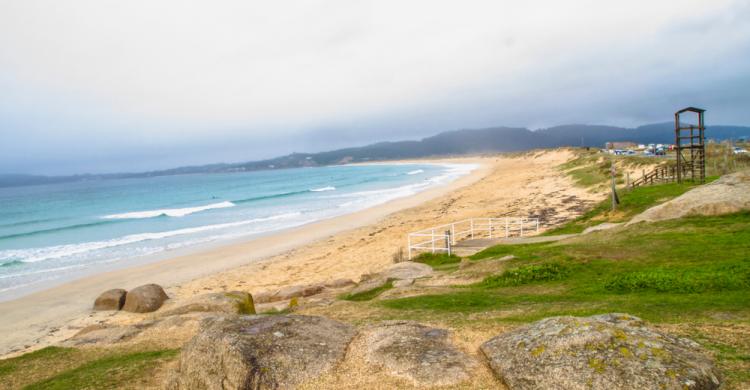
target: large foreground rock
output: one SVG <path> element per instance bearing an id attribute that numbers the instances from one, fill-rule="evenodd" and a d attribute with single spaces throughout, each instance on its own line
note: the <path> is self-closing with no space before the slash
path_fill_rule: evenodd
<path id="1" fill-rule="evenodd" d="M 177 306 L 164 311 L 162 315 L 166 316 L 179 315 L 194 312 L 206 312 L 236 314 L 255 314 L 255 310 L 253 298 L 249 293 L 240 291 L 234 291 L 230 292 L 210 293 L 195 296 L 182 303 L 178 304 Z"/>
<path id="2" fill-rule="evenodd" d="M 120 310 L 123 306 L 125 302 L 127 291 L 123 289 L 113 289 L 105 291 L 95 300 L 93 310 Z"/>
<path id="3" fill-rule="evenodd" d="M 317 377 L 330 370 L 343 359 L 347 347 L 356 332 L 352 326 L 321 317 L 290 315 L 286 316 L 242 316 L 205 321 L 198 333 L 182 350 L 178 369 L 170 374 L 164 386 L 169 389 L 265 389 L 290 388 L 306 380 Z"/>
<path id="4" fill-rule="evenodd" d="M 369 327 L 362 332 L 361 338 L 364 342 L 365 360 L 369 363 L 383 367 L 389 375 L 407 379 L 419 386 L 446 386 L 455 385 L 470 378 L 472 372 L 476 366 L 476 362 L 450 344 L 447 330 L 434 328 L 408 321 L 389 321 L 382 324 Z"/>
<path id="5" fill-rule="evenodd" d="M 649 222 L 672 219 L 695 215 L 711 216 L 732 213 L 750 209 L 750 171 L 743 171 L 724 176 L 714 182 L 695 188 L 672 200 L 651 208 L 633 218 L 628 225 L 644 221 Z"/>
<path id="6" fill-rule="evenodd" d="M 147 284 L 136 288 L 127 293 L 124 305 L 121 310 L 132 312 L 141 313 L 152 312 L 158 310 L 167 299 L 169 298 L 161 286 L 154 284 Z"/>
<path id="7" fill-rule="evenodd" d="M 648 327 L 639 318 L 624 314 L 605 314 L 585 318 L 567 317 L 548 318 L 498 336 L 484 343 L 481 348 L 495 374 L 511 389 L 716 389 L 720 386 L 719 372 L 697 343 L 687 339 L 668 335 Z"/>

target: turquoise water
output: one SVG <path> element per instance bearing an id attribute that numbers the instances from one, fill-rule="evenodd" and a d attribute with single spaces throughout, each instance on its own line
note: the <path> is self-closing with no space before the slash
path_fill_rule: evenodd
<path id="1" fill-rule="evenodd" d="M 38 186 L 0 188 L 0 299 L 7 299 L 91 273 L 93 269 L 102 272 L 168 251 L 239 238 L 251 237 L 353 212 L 448 182 L 473 169 L 468 165 L 394 164 L 290 169 L 242 173 L 187 175 L 131 179 L 88 181 Z"/>

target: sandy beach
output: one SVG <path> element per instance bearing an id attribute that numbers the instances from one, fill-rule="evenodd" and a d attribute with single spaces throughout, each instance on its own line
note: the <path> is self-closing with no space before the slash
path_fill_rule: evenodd
<path id="1" fill-rule="evenodd" d="M 65 340 L 84 327 L 96 323 L 119 323 L 142 319 L 143 315 L 120 312 L 91 312 L 91 304 L 98 294 L 110 288 L 130 289 L 145 283 L 156 283 L 164 286 L 173 301 L 180 301 L 198 293 L 238 290 L 259 293 L 290 285 L 321 282 L 341 278 L 358 281 L 363 274 L 380 270 L 391 263 L 394 252 L 405 246 L 407 232 L 471 217 L 536 216 L 541 219 L 543 228 L 559 223 L 581 213 L 586 206 L 600 199 L 600 195 L 575 186 L 569 177 L 556 168 L 572 156 L 571 151 L 557 150 L 516 155 L 424 160 L 418 162 L 463 163 L 480 164 L 477 170 L 448 184 L 355 213 L 310 224 L 264 237 L 203 250 L 136 267 L 91 276 L 14 300 L 0 303 L 0 335 L 0 355 L 10 356 Z"/>

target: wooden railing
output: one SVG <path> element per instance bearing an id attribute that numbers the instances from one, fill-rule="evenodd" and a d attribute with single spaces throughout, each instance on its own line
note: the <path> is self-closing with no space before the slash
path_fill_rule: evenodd
<path id="1" fill-rule="evenodd" d="M 656 167 L 650 172 L 646 173 L 640 178 L 631 183 L 631 187 L 633 188 L 645 185 L 651 185 L 657 183 L 673 182 L 677 180 L 677 166 L 669 164 Z M 683 178 L 691 169 L 690 164 L 684 164 L 682 167 L 682 172 Z"/>

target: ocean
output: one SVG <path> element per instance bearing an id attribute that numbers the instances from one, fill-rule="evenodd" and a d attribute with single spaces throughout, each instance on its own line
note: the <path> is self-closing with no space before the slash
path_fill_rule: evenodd
<path id="1" fill-rule="evenodd" d="M 46 185 L 0 188 L 0 300 L 10 299 L 83 276 L 142 263 L 179 249 L 199 248 L 203 245 L 259 236 L 357 211 L 449 182 L 471 171 L 475 166 L 468 164 L 374 164 L 274 170 L 239 173 L 182 175 L 141 178 L 85 181 Z"/>

